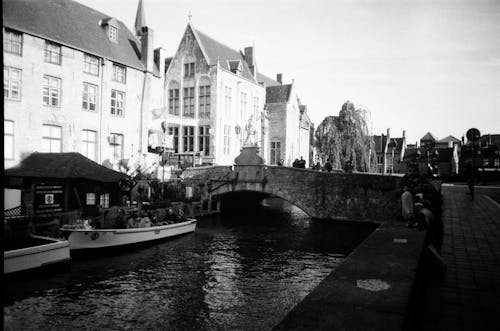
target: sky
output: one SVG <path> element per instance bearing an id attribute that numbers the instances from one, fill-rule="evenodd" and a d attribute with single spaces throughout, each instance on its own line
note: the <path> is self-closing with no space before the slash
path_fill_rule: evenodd
<path id="1" fill-rule="evenodd" d="M 500 132 L 500 0 L 450 0 L 446 1 L 402 0 L 205 0 L 143 0 L 147 26 L 154 30 L 154 44 L 165 48 L 169 57 L 174 55 L 187 24 L 189 12 L 193 26 L 221 42 L 238 50 L 254 44 L 258 71 L 274 79 L 279 72 L 283 74 L 285 84 L 293 81 L 302 103 L 307 105 L 309 117 L 317 127 L 326 116 L 337 115 L 345 101 L 350 100 L 357 106 L 369 110 L 373 134 L 385 133 L 389 127 L 392 137 L 400 137 L 405 129 L 408 143 L 414 143 L 429 131 L 439 139 L 452 135 L 460 139 L 470 127 L 477 127 L 483 134 Z M 132 30 L 139 0 L 77 0 L 81 3 L 119 19 Z"/>

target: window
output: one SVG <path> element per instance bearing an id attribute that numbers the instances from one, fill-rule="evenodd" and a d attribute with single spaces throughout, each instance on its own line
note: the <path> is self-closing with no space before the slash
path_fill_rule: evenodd
<path id="1" fill-rule="evenodd" d="M 42 135 L 42 152 L 48 152 L 55 153 L 62 152 L 62 129 L 60 126 L 45 124 L 47 125 L 43 125 Z"/>
<path id="2" fill-rule="evenodd" d="M 112 80 L 118 82 L 126 84 L 126 67 L 117 64 L 113 64 L 112 71 L 113 71 Z"/>
<path id="3" fill-rule="evenodd" d="M 495 158 L 494 161 L 494 167 L 500 167 L 500 160 L 499 158 Z"/>
<path id="4" fill-rule="evenodd" d="M 94 205 L 96 204 L 96 200 L 95 193 L 86 193 L 86 205 Z"/>
<path id="5" fill-rule="evenodd" d="M 210 118 L 210 85 L 206 85 L 204 86 L 200 86 L 199 89 L 199 117 L 202 118 Z"/>
<path id="6" fill-rule="evenodd" d="M 10 160 L 14 159 L 14 122 L 9 120 L 4 120 L 4 159 L 6 160 Z"/>
<path id="7" fill-rule="evenodd" d="M 120 91 L 112 90 L 111 93 L 111 114 L 117 116 L 124 116 L 124 109 L 125 93 Z"/>
<path id="8" fill-rule="evenodd" d="M 4 32 L 4 51 L 6 52 L 15 54 L 22 55 L 22 44 L 23 40 L 22 37 L 22 33 L 16 32 L 12 30 L 5 29 Z"/>
<path id="9" fill-rule="evenodd" d="M 191 63 L 185 63 L 184 66 L 184 77 L 193 77 L 195 72 L 195 63 L 193 62 Z"/>
<path id="10" fill-rule="evenodd" d="M 230 151 L 230 131 L 231 127 L 227 125 L 225 125 L 224 128 L 224 153 L 225 155 L 229 155 Z"/>
<path id="11" fill-rule="evenodd" d="M 111 133 L 110 138 L 110 144 L 112 151 L 112 156 L 114 160 L 119 160 L 123 159 L 123 152 L 124 138 L 123 134 Z"/>
<path id="12" fill-rule="evenodd" d="M 82 132 L 81 138 L 82 142 L 82 154 L 88 158 L 94 161 L 96 161 L 97 157 L 97 131 L 87 130 L 83 129 Z"/>
<path id="13" fill-rule="evenodd" d="M 241 94 L 240 103 L 241 103 L 240 110 L 240 115 L 242 120 L 246 120 L 247 112 L 246 114 L 247 98 L 247 94 L 242 92 Z"/>
<path id="14" fill-rule="evenodd" d="M 177 126 L 169 126 L 168 129 L 168 135 L 174 136 L 173 137 L 173 143 L 174 153 L 178 153 L 179 151 L 179 127 Z"/>
<path id="15" fill-rule="evenodd" d="M 254 114 L 254 119 L 257 119 L 258 118 L 259 110 L 259 99 L 258 97 L 254 97 L 254 107 L 253 112 L 254 112 L 253 116 Z"/>
<path id="16" fill-rule="evenodd" d="M 85 110 L 94 111 L 96 110 L 97 94 L 97 86 L 92 84 L 87 83 L 83 83 L 83 89 L 82 108 Z"/>
<path id="17" fill-rule="evenodd" d="M 100 195 L 100 204 L 102 208 L 109 208 L 109 193 L 104 193 Z"/>
<path id="18" fill-rule="evenodd" d="M 183 99 L 184 103 L 183 107 L 183 116 L 190 117 L 194 117 L 194 108 L 195 104 L 194 93 L 194 87 L 190 87 L 188 88 L 184 88 L 184 94 Z"/>
<path id="19" fill-rule="evenodd" d="M 4 99 L 20 101 L 21 97 L 20 91 L 21 87 L 21 76 L 22 70 L 10 67 L 4 67 Z"/>
<path id="20" fill-rule="evenodd" d="M 174 82 L 169 90 L 169 97 L 168 101 L 169 109 L 169 114 L 175 115 L 179 115 L 179 88 L 175 85 L 178 85 Z"/>
<path id="21" fill-rule="evenodd" d="M 231 109 L 231 88 L 226 86 L 225 89 L 225 115 L 228 116 L 229 116 Z"/>
<path id="22" fill-rule="evenodd" d="M 45 47 L 45 62 L 61 65 L 61 46 L 57 44 L 47 41 L 46 40 Z"/>
<path id="23" fill-rule="evenodd" d="M 199 144 L 198 149 L 201 154 L 207 156 L 210 154 L 209 143 L 210 145 L 210 134 L 209 136 L 210 127 L 208 126 L 200 126 L 199 129 L 199 134 L 198 136 L 199 140 Z"/>
<path id="24" fill-rule="evenodd" d="M 273 164 L 278 164 L 278 163 L 281 159 L 281 142 L 279 141 L 272 141 L 271 144 L 271 158 L 270 163 Z"/>
<path id="25" fill-rule="evenodd" d="M 485 166 L 485 167 L 489 165 L 489 159 L 483 159 L 483 166 Z"/>
<path id="26" fill-rule="evenodd" d="M 44 75 L 43 96 L 43 104 L 47 106 L 60 107 L 61 89 L 61 79 L 52 76 Z"/>
<path id="27" fill-rule="evenodd" d="M 99 75 L 99 58 L 86 54 L 84 56 L 84 72 L 97 76 Z"/>
<path id="28" fill-rule="evenodd" d="M 108 35 L 109 39 L 116 42 L 118 38 L 118 28 L 112 25 L 109 25 L 108 28 Z"/>
<path id="29" fill-rule="evenodd" d="M 193 152 L 194 150 L 194 127 L 192 126 L 183 126 L 183 151 L 186 152 Z"/>

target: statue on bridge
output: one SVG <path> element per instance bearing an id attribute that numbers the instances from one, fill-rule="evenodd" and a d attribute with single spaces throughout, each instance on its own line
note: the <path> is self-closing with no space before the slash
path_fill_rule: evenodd
<path id="1" fill-rule="evenodd" d="M 247 133 L 246 139 L 244 143 L 244 146 L 255 146 L 256 144 L 255 136 L 257 132 L 254 128 L 254 123 L 253 115 L 251 115 L 247 122 L 246 126 L 245 124 L 246 135 Z"/>

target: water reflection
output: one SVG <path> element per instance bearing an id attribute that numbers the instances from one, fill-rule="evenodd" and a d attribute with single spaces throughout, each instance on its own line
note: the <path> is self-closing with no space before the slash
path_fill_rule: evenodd
<path id="1" fill-rule="evenodd" d="M 269 329 L 276 324 L 341 261 L 339 254 L 345 254 L 347 245 L 360 240 L 359 229 L 352 230 L 345 226 L 309 219 L 296 208 L 288 206 L 285 211 L 261 210 L 247 217 L 234 218 L 222 217 L 200 220 L 196 233 L 131 251 L 126 254 L 73 261 L 68 272 L 46 274 L 33 279 L 15 279 L 4 285 L 4 330 L 19 330 L 46 329 L 55 330 L 82 329 L 104 329 L 111 330 L 134 329 L 211 330 L 230 329 L 248 330 Z"/>

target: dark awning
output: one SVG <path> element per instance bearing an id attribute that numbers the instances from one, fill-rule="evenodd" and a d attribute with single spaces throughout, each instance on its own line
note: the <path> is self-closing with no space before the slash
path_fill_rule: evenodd
<path id="1" fill-rule="evenodd" d="M 5 177 L 22 177 L 45 178 L 70 179 L 74 179 L 78 178 L 91 180 L 101 182 L 117 182 L 129 176 L 102 166 L 95 162 L 78 153 L 40 153 L 34 152 L 27 157 L 16 167 L 5 170 Z"/>

